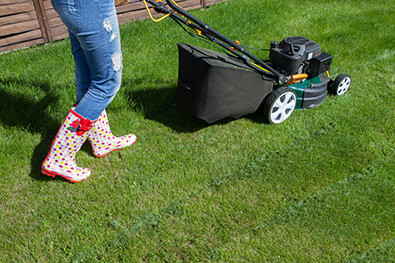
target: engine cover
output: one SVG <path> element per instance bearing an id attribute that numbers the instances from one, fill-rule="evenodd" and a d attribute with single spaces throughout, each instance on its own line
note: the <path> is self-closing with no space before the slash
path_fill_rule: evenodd
<path id="1" fill-rule="evenodd" d="M 270 59 L 273 67 L 277 69 L 284 74 L 288 75 L 292 75 L 296 74 L 305 73 L 306 67 L 309 61 L 313 58 L 321 53 L 321 49 L 318 44 L 304 37 L 300 36 L 296 36 L 294 37 L 288 37 L 281 41 L 280 43 L 276 42 L 271 42 L 270 55 Z"/>

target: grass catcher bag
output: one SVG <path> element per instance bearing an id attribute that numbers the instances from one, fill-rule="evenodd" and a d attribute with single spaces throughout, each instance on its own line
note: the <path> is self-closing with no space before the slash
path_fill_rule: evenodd
<path id="1" fill-rule="evenodd" d="M 253 113 L 257 110 L 266 96 L 272 92 L 274 84 L 273 80 L 263 78 L 262 75 L 254 71 L 243 63 L 225 54 L 189 45 L 181 43 L 178 44 L 179 56 L 179 68 L 178 85 L 175 97 L 176 104 L 182 110 L 209 123 L 211 123 L 228 117 L 237 118 Z"/>

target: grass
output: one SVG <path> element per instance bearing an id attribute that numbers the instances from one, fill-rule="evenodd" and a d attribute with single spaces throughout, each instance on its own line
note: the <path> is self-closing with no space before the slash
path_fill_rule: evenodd
<path id="1" fill-rule="evenodd" d="M 191 12 L 225 35 L 246 45 L 267 48 L 272 40 L 280 40 L 287 36 L 302 35 L 319 43 L 323 50 L 334 57 L 331 68 L 332 76 L 345 72 L 352 76 L 353 83 L 348 93 L 340 97 L 329 96 L 326 102 L 316 109 L 296 112 L 282 125 L 266 125 L 259 114 L 208 125 L 179 111 L 173 103 L 177 82 L 177 41 L 207 47 L 207 45 L 187 36 L 170 19 L 156 25 L 148 20 L 129 23 L 121 27 L 124 62 L 123 86 L 108 110 L 112 130 L 117 135 L 133 132 L 139 137 L 137 143 L 129 149 L 117 152 L 99 160 L 93 157 L 87 143 L 78 154 L 76 163 L 93 171 L 91 178 L 79 184 L 71 184 L 62 179 L 46 177 L 40 173 L 40 167 L 61 122 L 74 100 L 73 62 L 68 40 L 47 45 L 0 55 L 0 223 L 0 262 L 312 262 L 394 262 L 394 99 L 395 7 L 393 1 L 293 1 L 233 0 Z M 255 51 L 256 56 L 267 58 L 267 52 Z"/>

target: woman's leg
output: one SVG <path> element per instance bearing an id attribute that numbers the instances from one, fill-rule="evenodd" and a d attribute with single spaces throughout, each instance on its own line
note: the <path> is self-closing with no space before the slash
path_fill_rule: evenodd
<path id="1" fill-rule="evenodd" d="M 99 157 L 112 151 L 121 149 L 134 143 L 136 139 L 134 135 L 127 135 L 119 138 L 112 135 L 104 109 L 113 99 L 120 87 L 122 70 L 122 56 L 120 42 L 119 28 L 113 0 L 91 0 L 87 1 L 77 0 L 52 0 L 53 5 L 63 22 L 68 27 L 72 48 L 72 52 L 75 59 L 76 93 L 77 93 L 76 108 L 71 109 L 54 140 L 49 153 L 42 166 L 43 173 L 51 176 L 60 175 L 73 182 L 79 182 L 90 176 L 90 170 L 83 168 L 79 168 L 75 163 L 75 156 L 86 139 L 90 139 L 95 155 Z M 100 122 L 91 122 L 97 120 L 101 115 Z M 93 125 L 95 132 L 90 133 Z"/>
<path id="2" fill-rule="evenodd" d="M 75 74 L 76 96 L 76 100 L 75 105 L 78 105 L 81 100 L 89 89 L 91 85 L 91 80 L 89 67 L 87 62 L 83 51 L 78 40 L 73 33 L 69 31 L 69 35 L 71 44 L 71 51 L 73 55 L 75 62 Z"/>
<path id="3" fill-rule="evenodd" d="M 91 0 L 87 1 L 77 0 L 51 0 L 54 7 L 69 30 L 72 43 L 72 50 L 76 63 L 77 107 L 70 110 L 60 128 L 42 165 L 42 172 L 50 176 L 61 176 L 72 182 L 81 182 L 90 176 L 89 169 L 78 167 L 75 162 L 75 156 L 89 135 L 94 124 L 92 120 L 96 120 L 113 98 L 118 90 L 121 82 L 122 57 L 120 50 L 119 32 L 113 0 Z M 85 76 L 90 75 L 90 82 Z"/>
<path id="4" fill-rule="evenodd" d="M 120 88 L 122 71 L 122 58 L 119 29 L 117 17 L 113 0 L 102 0 L 97 2 L 90 0 L 83 3 L 88 2 L 89 8 L 83 8 L 81 20 L 83 24 L 81 33 L 77 33 L 76 36 L 80 43 L 88 63 L 91 74 L 91 85 L 76 107 L 75 111 L 91 120 L 96 120 L 99 116 L 113 99 Z"/>
<path id="5" fill-rule="evenodd" d="M 116 12 L 113 0 L 92 0 L 88 1 L 74 0 L 53 0 L 54 6 L 60 17 L 71 33 L 72 38 L 78 42 L 79 46 L 76 53 L 82 52 L 86 60 L 86 64 L 89 69 L 91 82 L 89 87 L 78 103 L 75 111 L 82 116 L 91 120 L 96 120 L 103 111 L 112 100 L 120 88 L 122 69 L 122 58 L 119 29 Z M 76 68 L 76 77 L 80 74 L 84 74 L 85 71 Z"/>

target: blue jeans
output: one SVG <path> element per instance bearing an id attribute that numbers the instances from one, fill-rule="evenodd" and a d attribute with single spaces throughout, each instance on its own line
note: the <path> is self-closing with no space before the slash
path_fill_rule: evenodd
<path id="1" fill-rule="evenodd" d="M 122 58 L 119 29 L 118 21 L 114 4 L 114 0 L 51 0 L 53 6 L 68 29 L 71 43 L 71 49 L 75 62 L 76 106 L 75 111 L 83 117 L 92 120 L 96 120 L 103 111 L 111 102 L 120 88 L 122 71 Z"/>

